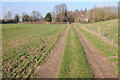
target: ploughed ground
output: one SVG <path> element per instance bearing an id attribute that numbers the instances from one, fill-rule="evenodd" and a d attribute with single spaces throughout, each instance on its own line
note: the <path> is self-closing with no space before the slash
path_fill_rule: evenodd
<path id="1" fill-rule="evenodd" d="M 64 56 L 64 49 L 66 44 L 68 33 L 70 26 L 68 26 L 65 31 L 64 31 L 62 35 L 60 35 L 60 36 L 57 43 L 56 44 L 54 48 L 48 56 L 47 56 L 45 64 L 44 62 L 43 65 L 42 65 L 37 68 L 35 73 L 37 78 L 57 78 L 59 73 L 61 61 L 62 59 L 63 54 Z"/>

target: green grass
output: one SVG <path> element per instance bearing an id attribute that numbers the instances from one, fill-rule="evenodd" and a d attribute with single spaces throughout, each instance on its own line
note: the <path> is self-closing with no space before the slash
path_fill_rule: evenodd
<path id="1" fill-rule="evenodd" d="M 2 24 L 0 24 L 0 48 L 1 46 L 0 51 L 0 55 L 1 53 L 0 58 L 0 79 L 2 79 L 2 66 L 1 68 L 2 64 L 2 41 L 1 43 L 2 39 Z"/>
<path id="2" fill-rule="evenodd" d="M 107 44 L 103 41 L 101 40 L 97 37 L 93 35 L 88 32 L 83 30 L 79 27 L 77 26 L 81 32 L 83 32 L 88 39 L 99 49 L 101 50 L 106 57 L 110 58 L 112 56 L 118 56 L 118 49 L 115 47 L 111 45 Z"/>
<path id="3" fill-rule="evenodd" d="M 80 41 L 79 43 L 79 39 L 72 25 L 70 28 L 70 30 L 68 36 L 66 47 L 64 53 L 64 55 L 62 59 L 61 68 L 59 73 L 59 77 L 62 78 L 91 78 L 93 77 L 92 72 L 89 66 L 90 66 L 87 62 L 87 60 L 84 52 L 82 47 L 81 46 Z"/>
<path id="4" fill-rule="evenodd" d="M 101 40 L 97 37 L 82 29 L 78 26 L 77 26 L 82 33 L 91 41 L 91 43 L 95 45 L 103 54 L 104 55 L 108 58 L 110 62 L 114 63 L 116 68 L 116 73 L 118 69 L 117 64 L 118 66 L 118 58 L 111 58 L 114 56 L 118 56 L 118 48 L 108 44 Z M 103 23 L 104 23 L 104 22 L 103 21 Z M 84 26 L 83 25 L 83 27 L 84 27 Z"/>
<path id="5" fill-rule="evenodd" d="M 24 77 L 35 77 L 34 71 L 35 73 L 35 68 L 42 63 L 45 59 L 45 57 L 50 51 L 54 46 L 57 41 L 59 35 L 64 31 L 67 26 L 66 25 L 56 24 L 3 24 L 2 27 L 3 32 L 2 36 L 3 36 L 2 46 L 3 54 L 2 52 L 3 62 L 3 77 L 9 77 L 7 78 L 15 77 L 19 77 L 17 78 Z"/>
<path id="6" fill-rule="evenodd" d="M 113 19 L 115 20 L 104 21 L 92 23 L 86 24 L 82 24 L 80 25 L 90 30 L 99 34 L 99 29 L 100 27 L 100 32 L 101 36 L 104 36 L 105 35 L 105 37 L 109 40 L 113 41 L 114 44 L 118 44 L 118 19 Z M 108 34 L 106 35 L 104 34 Z"/>

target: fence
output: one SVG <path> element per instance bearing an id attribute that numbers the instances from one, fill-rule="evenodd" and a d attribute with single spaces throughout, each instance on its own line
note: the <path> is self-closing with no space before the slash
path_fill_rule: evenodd
<path id="1" fill-rule="evenodd" d="M 87 28 L 80 26 L 80 28 L 94 35 L 99 38 L 100 38 L 100 40 L 104 41 L 106 43 L 114 46 L 118 48 L 117 42 L 115 43 L 116 40 L 114 39 L 115 40 L 110 40 L 103 35 L 101 33 L 100 28 L 98 28 L 98 32 L 93 31 L 88 28 Z"/>

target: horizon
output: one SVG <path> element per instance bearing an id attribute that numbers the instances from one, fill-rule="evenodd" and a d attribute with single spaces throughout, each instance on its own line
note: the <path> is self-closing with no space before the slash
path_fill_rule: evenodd
<path id="1" fill-rule="evenodd" d="M 111 6 L 116 6 L 117 8 L 118 4 L 117 2 L 4 2 L 0 3 L 1 5 L 2 3 L 2 7 L 1 10 L 2 8 L 2 13 L 0 13 L 0 19 L 3 19 L 5 15 L 8 11 L 11 11 L 12 13 L 12 18 L 13 18 L 15 14 L 19 14 L 21 16 L 23 12 L 25 12 L 30 15 L 31 15 L 32 11 L 39 11 L 43 17 L 49 12 L 53 12 L 54 8 L 54 6 L 58 5 L 62 3 L 66 4 L 67 6 L 68 11 L 74 11 L 78 9 L 79 10 L 85 10 L 83 9 L 87 8 L 87 10 L 94 8 L 96 5 L 96 7 Z M 25 8 L 22 8 L 23 7 Z"/>

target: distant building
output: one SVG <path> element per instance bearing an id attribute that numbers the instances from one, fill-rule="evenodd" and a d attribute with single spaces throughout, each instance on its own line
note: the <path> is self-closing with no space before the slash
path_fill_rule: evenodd
<path id="1" fill-rule="evenodd" d="M 89 21 L 87 11 L 82 11 L 80 15 L 80 21 L 81 23 L 88 22 Z"/>

